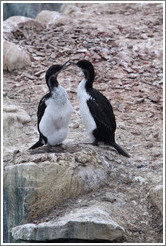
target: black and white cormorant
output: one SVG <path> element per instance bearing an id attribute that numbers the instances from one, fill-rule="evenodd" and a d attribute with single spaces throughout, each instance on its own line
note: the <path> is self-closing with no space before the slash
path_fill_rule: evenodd
<path id="1" fill-rule="evenodd" d="M 115 138 L 116 122 L 114 113 L 111 105 L 107 98 L 103 95 L 97 90 L 93 88 L 93 84 L 95 76 L 94 68 L 91 62 L 84 60 L 80 60 L 78 63 L 70 62 L 71 64 L 75 65 L 80 68 L 83 72 L 85 77 L 79 84 L 77 91 L 80 107 L 80 112 L 83 123 L 90 138 L 93 144 L 97 145 L 101 142 L 108 145 L 112 146 L 122 155 L 129 157 L 129 154 L 116 143 Z"/>
<path id="2" fill-rule="evenodd" d="M 72 111 L 72 107 L 68 97 L 67 93 L 63 87 L 58 84 L 57 78 L 58 74 L 68 66 L 67 62 L 63 65 L 52 65 L 46 72 L 45 78 L 49 91 L 40 101 L 38 106 L 37 117 L 37 123 L 39 134 L 39 140 L 29 149 L 35 149 L 44 144 L 48 144 L 51 146 L 55 146 L 61 144 L 66 138 L 68 133 L 69 123 Z"/>

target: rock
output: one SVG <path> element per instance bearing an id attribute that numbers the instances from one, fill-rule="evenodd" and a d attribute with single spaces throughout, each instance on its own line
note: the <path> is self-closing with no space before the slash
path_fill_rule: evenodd
<path id="1" fill-rule="evenodd" d="M 35 18 L 38 13 L 43 9 L 52 10 L 60 10 L 62 3 L 19 3 L 21 4 L 13 3 L 5 3 L 3 7 L 4 13 L 4 14 L 3 18 L 6 19 L 10 17 L 11 16 L 21 16 L 19 15 L 27 16 L 33 18 Z"/>
<path id="2" fill-rule="evenodd" d="M 7 19 L 8 20 L 3 21 L 3 33 L 4 37 L 6 37 L 14 31 L 15 31 L 19 23 L 23 23 L 32 19 L 27 17 L 21 16 L 13 16 Z"/>
<path id="3" fill-rule="evenodd" d="M 10 72 L 16 69 L 18 69 L 29 66 L 31 63 L 31 59 L 29 54 L 24 49 L 13 43 L 9 42 L 5 40 L 3 40 L 3 68 L 4 70 L 8 70 Z"/>
<path id="4" fill-rule="evenodd" d="M 144 33 L 140 35 L 141 39 L 147 39 L 149 37 Z"/>
<path id="5" fill-rule="evenodd" d="M 127 44 L 127 48 L 129 49 L 133 49 L 133 45 L 129 44 Z"/>
<path id="6" fill-rule="evenodd" d="M 39 22 L 38 21 L 27 17 L 21 16 L 13 16 L 7 19 L 8 20 L 3 21 L 3 37 L 9 41 L 11 41 L 16 38 L 17 38 L 18 34 L 24 36 L 22 37 L 27 37 L 31 36 L 29 34 L 34 32 L 35 31 L 36 33 L 41 32 L 42 29 L 43 31 L 44 25 L 43 25 Z"/>
<path id="7" fill-rule="evenodd" d="M 3 109 L 4 113 L 4 129 L 8 129 L 8 131 L 11 126 L 12 128 L 13 122 L 13 121 L 18 122 L 22 124 L 26 124 L 26 123 L 30 122 L 31 118 L 26 111 L 19 106 L 13 105 L 4 105 Z"/>
<path id="8" fill-rule="evenodd" d="M 160 95 L 153 94 L 149 94 L 151 95 L 148 95 L 148 99 L 149 98 L 151 102 L 158 103 L 158 102 L 160 99 Z"/>
<path id="9" fill-rule="evenodd" d="M 79 128 L 79 123 L 77 121 L 74 125 L 73 123 L 73 127 L 72 125 L 73 129 Z"/>
<path id="10" fill-rule="evenodd" d="M 15 155 L 14 161 L 4 168 L 4 192 L 5 196 L 4 201 L 4 205 L 5 227 L 9 229 L 21 223 L 26 223 L 27 220 L 32 221 L 43 214 L 47 214 L 53 207 L 61 204 L 68 199 L 70 199 L 82 194 L 86 194 L 91 191 L 96 190 L 107 180 L 108 172 L 107 168 L 102 166 L 100 156 L 94 150 L 85 148 L 78 151 L 76 147 L 73 147 L 72 153 L 67 152 L 65 153 L 59 153 L 55 154 L 56 148 L 55 146 L 52 153 L 46 153 L 40 154 L 39 150 L 37 150 L 37 154 L 30 154 L 30 152 Z"/>
<path id="11" fill-rule="evenodd" d="M 4 110 L 3 117 L 3 125 L 4 139 L 3 144 L 4 142 L 3 148 L 4 146 L 4 153 L 7 151 L 11 152 L 12 151 L 16 148 L 18 148 L 16 144 L 16 140 L 15 140 L 13 145 L 11 138 L 11 137 L 17 139 L 18 142 L 22 141 L 21 135 L 22 135 L 24 131 L 23 130 L 25 125 L 31 121 L 31 117 L 29 115 L 24 109 L 19 106 L 13 105 L 4 105 L 3 110 Z M 26 142 L 25 139 L 25 135 L 24 138 L 24 142 Z M 18 147 L 21 148 L 23 147 Z"/>
<path id="12" fill-rule="evenodd" d="M 138 103 L 140 103 L 144 102 L 144 98 L 139 98 L 135 101 Z"/>
<path id="13" fill-rule="evenodd" d="M 150 201 L 160 212 L 163 217 L 163 185 L 161 181 L 157 183 L 159 184 L 157 185 L 155 185 L 155 182 L 152 188 L 151 187 L 149 191 L 149 195 L 148 197 Z M 159 175 L 158 180 L 161 180 L 161 178 Z"/>
<path id="14" fill-rule="evenodd" d="M 40 223 L 38 225 L 34 224 L 26 224 L 18 226 L 12 229 L 12 233 L 13 237 L 17 240 L 19 239 L 27 241 L 29 240 L 36 241 L 43 241 L 41 242 L 55 240 L 61 238 L 65 239 L 69 239 L 76 238 L 74 239 L 95 240 L 99 239 L 108 240 L 112 241 L 123 237 L 124 233 L 124 228 L 122 227 L 111 218 L 108 212 L 104 211 L 102 207 L 95 206 L 91 206 L 87 208 L 81 208 L 73 210 L 68 214 L 61 217 L 56 220 L 52 220 L 48 222 Z"/>
<path id="15" fill-rule="evenodd" d="M 151 112 L 146 116 L 149 118 L 150 118 L 154 117 L 154 113 L 152 112 Z"/>
<path id="16" fill-rule="evenodd" d="M 48 25 L 58 23 L 58 21 L 63 19 L 62 13 L 61 15 L 60 13 L 55 11 L 44 10 L 42 11 L 37 15 L 36 20 L 45 25 L 48 26 Z"/>
<path id="17" fill-rule="evenodd" d="M 131 72 L 128 76 L 128 78 L 134 79 L 137 78 L 138 74 L 132 73 Z"/>
<path id="18" fill-rule="evenodd" d="M 136 123 L 139 124 L 143 124 L 143 120 L 139 118 L 137 119 L 136 117 Z"/>
<path id="19" fill-rule="evenodd" d="M 156 207 L 159 212 L 160 212 L 161 216 L 163 216 L 163 178 L 161 173 L 157 174 L 159 175 L 152 174 L 154 175 L 150 175 L 148 184 L 148 198 L 150 203 L 155 207 Z"/>
<path id="20" fill-rule="evenodd" d="M 139 182 L 140 184 L 141 185 L 147 181 L 142 177 L 138 176 L 137 175 L 134 179 L 135 182 Z"/>

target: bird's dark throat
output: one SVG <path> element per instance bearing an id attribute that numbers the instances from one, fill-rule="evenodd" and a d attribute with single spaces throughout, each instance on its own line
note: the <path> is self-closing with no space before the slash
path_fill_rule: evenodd
<path id="1" fill-rule="evenodd" d="M 86 88 L 92 88 L 93 83 L 95 76 L 94 71 L 83 70 L 85 71 L 83 71 L 84 73 L 85 79 L 87 80 L 86 83 Z"/>

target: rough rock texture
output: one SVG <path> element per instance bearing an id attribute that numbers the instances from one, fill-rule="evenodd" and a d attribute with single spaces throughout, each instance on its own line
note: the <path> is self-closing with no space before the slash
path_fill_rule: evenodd
<path id="1" fill-rule="evenodd" d="M 23 48 L 31 54 L 32 60 L 31 66 L 9 72 L 4 71 L 4 211 L 4 242 L 19 242 L 14 239 L 24 239 L 35 242 L 36 238 L 33 233 L 33 227 L 37 228 L 41 242 L 50 242 L 58 240 L 92 240 L 99 239 L 111 242 L 142 243 L 162 243 L 162 192 L 163 186 L 162 175 L 163 167 L 162 144 L 162 128 L 163 124 L 162 111 L 163 107 L 162 88 L 163 71 L 162 48 L 162 4 L 158 3 L 116 3 L 86 4 L 78 3 L 76 4 L 65 4 L 63 8 L 64 19 L 47 27 L 35 20 L 23 23 L 13 32 L 5 34 L 5 39 Z M 44 146 L 34 151 L 26 150 L 38 140 L 36 121 L 36 113 L 39 100 L 48 90 L 44 80 L 45 70 L 54 63 L 63 63 L 70 58 L 76 61 L 83 58 L 90 60 L 95 66 L 96 75 L 94 87 L 99 90 L 111 101 L 117 121 L 116 141 L 128 151 L 131 156 L 129 159 L 119 155 L 115 150 L 107 146 L 91 146 L 80 118 L 78 100 L 76 96 L 76 88 L 82 77 L 78 69 L 70 67 L 58 76 L 60 84 L 66 88 L 74 110 L 71 121 L 69 134 L 62 146 L 51 148 Z M 107 232 L 104 237 L 97 233 L 98 224 L 97 217 L 94 221 L 93 212 L 97 208 L 98 217 L 104 222 L 103 233 Z M 121 228 L 118 232 L 110 225 L 112 221 Z M 52 233 L 51 224 L 57 229 L 60 234 Z M 30 228 L 31 234 L 22 233 L 24 228 Z M 94 237 L 90 238 L 89 230 L 95 233 Z M 44 222 L 46 230 L 40 229 Z M 10 231 L 14 226 L 13 238 Z M 65 225 L 58 229 L 58 224 Z M 107 221 L 104 214 L 108 214 Z M 74 216 L 76 224 L 72 222 Z M 94 223 L 90 223 L 90 216 Z M 83 217 L 76 216 L 80 213 Z M 32 224 L 32 228 L 26 225 Z"/>
<path id="2" fill-rule="evenodd" d="M 86 149 L 73 153 L 49 154 L 44 153 L 39 155 L 29 156 L 29 154 L 22 156 L 21 154 L 18 159 L 18 153 L 14 159 L 14 165 L 7 166 L 5 169 L 4 176 L 7 182 L 4 187 L 8 189 L 10 187 L 19 191 L 20 187 L 19 180 L 24 187 L 23 192 L 28 189 L 27 196 L 23 195 L 24 202 L 23 206 L 28 213 L 27 215 L 29 219 L 32 219 L 42 215 L 51 209 L 55 205 L 62 203 L 67 199 L 72 198 L 90 191 L 98 189 L 103 184 L 104 180 L 107 181 L 108 170 L 102 167 L 100 157 L 92 150 L 84 148 Z M 77 147 L 74 146 L 71 150 L 71 152 L 76 151 Z M 65 151 L 62 147 L 62 152 L 70 151 L 70 149 Z M 8 192 L 13 193 L 10 189 Z M 21 172 L 21 178 L 19 172 Z M 15 192 L 13 194 L 15 197 Z"/>
<path id="3" fill-rule="evenodd" d="M 57 22 L 63 18 L 63 17 L 59 12 L 44 10 L 40 12 L 36 17 L 37 20 L 43 24 L 44 24 L 48 26 L 51 24 L 59 23 Z"/>
<path id="4" fill-rule="evenodd" d="M 76 197 L 81 194 L 85 194 L 101 187 L 108 177 L 108 169 L 104 168 L 98 154 L 92 149 L 86 149 L 81 150 L 76 146 L 74 146 L 66 149 L 62 147 L 52 148 L 52 153 L 48 154 L 44 153 L 39 155 L 38 154 L 32 155 L 15 153 L 10 161 L 11 165 L 6 166 L 4 170 L 4 192 L 5 196 L 4 205 L 5 215 L 11 218 L 16 215 L 18 224 L 22 221 L 32 221 L 38 217 L 41 216 L 51 210 L 51 208 L 62 203 L 68 199 Z M 54 151 L 63 152 L 55 154 Z M 18 205 L 17 214 L 15 210 Z M 14 220 L 12 220 L 13 224 Z"/>
<path id="5" fill-rule="evenodd" d="M 10 72 L 13 70 L 22 68 L 27 66 L 31 64 L 31 60 L 29 55 L 25 50 L 21 48 L 17 45 L 13 43 L 9 42 L 5 40 L 3 40 L 3 68 L 4 70 L 8 70 Z"/>
<path id="6" fill-rule="evenodd" d="M 40 23 L 30 18 L 21 16 L 13 16 L 3 22 L 3 38 L 4 36 L 3 43 L 3 68 L 4 70 L 8 70 L 10 72 L 14 70 L 23 68 L 29 66 L 33 60 L 31 54 L 26 50 L 22 47 L 16 43 L 11 42 L 13 38 L 19 36 L 28 38 L 30 34 L 31 31 L 36 32 L 34 31 L 38 32 L 42 30 L 44 26 Z"/>
<path id="7" fill-rule="evenodd" d="M 38 241 L 54 240 L 58 238 L 65 238 L 69 239 L 73 238 L 78 239 L 84 239 L 95 240 L 100 239 L 108 240 L 112 241 L 119 238 L 122 238 L 124 233 L 124 229 L 115 222 L 110 216 L 108 212 L 103 210 L 103 207 L 94 206 L 90 206 L 87 208 L 82 208 L 76 209 L 71 212 L 65 216 L 62 217 L 58 220 L 52 220 L 48 222 L 41 223 L 37 225 L 35 224 L 27 224 L 16 227 L 12 229 L 12 233 L 15 239 L 29 240 Z"/>
<path id="8" fill-rule="evenodd" d="M 19 15 L 27 16 L 32 18 L 36 18 L 36 16 L 40 11 L 45 10 L 56 11 L 60 11 L 60 9 L 62 5 L 62 3 L 52 3 L 44 2 L 46 3 L 41 2 L 41 3 L 5 3 L 3 5 L 3 18 L 4 20 L 10 17 L 11 16 L 21 16 Z"/>
<path id="9" fill-rule="evenodd" d="M 149 198 L 152 204 L 156 207 L 157 207 L 157 208 L 162 215 L 163 215 L 163 187 L 161 178 L 159 175 L 158 182 L 158 186 L 156 183 L 156 177 L 154 181 L 153 180 L 154 185 L 149 191 Z"/>
<path id="10" fill-rule="evenodd" d="M 8 147 L 8 146 L 12 146 L 10 148 L 10 152 L 14 152 L 13 151 L 15 148 L 12 141 L 11 140 L 11 135 L 13 139 L 14 138 L 20 138 L 18 137 L 22 134 L 22 130 L 27 123 L 31 121 L 31 117 L 30 116 L 24 109 L 19 106 L 13 105 L 5 105 L 4 103 L 3 108 L 3 123 L 4 141 L 3 148 L 5 152 L 5 149 L 9 150 Z"/>

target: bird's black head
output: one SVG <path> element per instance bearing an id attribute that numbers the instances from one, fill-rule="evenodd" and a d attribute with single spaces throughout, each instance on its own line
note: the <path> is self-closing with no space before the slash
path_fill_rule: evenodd
<path id="1" fill-rule="evenodd" d="M 69 63 L 68 65 L 69 61 L 68 61 L 62 65 L 59 64 L 53 65 L 50 67 L 49 68 L 46 72 L 45 78 L 47 85 L 48 86 L 50 91 L 52 91 L 54 87 L 57 87 L 58 85 L 57 77 L 60 72 L 70 65 Z"/>
<path id="2" fill-rule="evenodd" d="M 46 72 L 45 78 L 46 80 L 46 83 L 52 75 L 56 75 L 57 76 L 63 67 L 63 65 L 55 64 L 57 65 L 53 65 L 50 67 L 49 68 Z"/>
<path id="3" fill-rule="evenodd" d="M 57 77 L 59 73 L 60 73 L 63 68 L 63 65 L 62 65 L 56 64 L 58 65 L 52 65 L 46 72 L 45 78 L 46 80 L 47 86 L 48 86 L 50 91 L 52 91 L 54 87 L 57 87 L 58 85 Z"/>
<path id="4" fill-rule="evenodd" d="M 71 64 L 75 65 L 80 68 L 83 72 L 86 80 L 87 80 L 87 86 L 92 87 L 92 84 L 94 80 L 95 75 L 94 68 L 91 62 L 87 60 L 80 60 L 80 61 L 76 63 L 70 62 Z"/>
<path id="5" fill-rule="evenodd" d="M 86 60 L 81 60 L 79 61 L 75 64 L 83 70 L 93 70 L 94 69 L 92 63 L 90 61 Z"/>
<path id="6" fill-rule="evenodd" d="M 82 70 L 84 74 L 86 79 L 88 79 L 90 75 L 92 75 L 93 74 L 94 76 L 94 68 L 91 62 L 87 60 L 81 60 L 75 64 Z"/>

